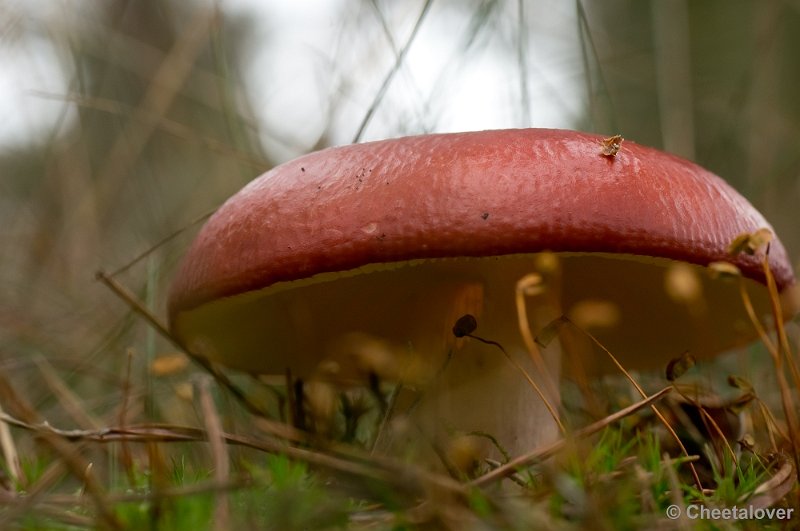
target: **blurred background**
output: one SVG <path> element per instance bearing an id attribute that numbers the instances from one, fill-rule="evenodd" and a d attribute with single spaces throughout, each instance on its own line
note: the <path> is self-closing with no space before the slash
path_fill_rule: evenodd
<path id="1" fill-rule="evenodd" d="M 162 319 L 167 286 L 176 263 L 206 215 L 247 182 L 282 161 L 328 146 L 410 134 L 516 127 L 558 127 L 612 134 L 682 155 L 716 172 L 744 194 L 773 224 L 796 264 L 800 263 L 800 97 L 800 0 L 574 0 L 295 0 L 106 0 L 0 1 L 0 365 L 41 415 L 66 427 L 87 425 L 81 410 L 103 425 L 117 412 L 130 358 L 132 386 L 131 419 L 148 407 L 152 416 L 169 416 L 157 398 L 174 394 L 179 380 L 152 381 L 153 359 L 170 355 L 171 348 L 93 276 L 102 268 L 131 290 Z M 81 408 L 69 408 L 70 397 L 81 400 Z"/>

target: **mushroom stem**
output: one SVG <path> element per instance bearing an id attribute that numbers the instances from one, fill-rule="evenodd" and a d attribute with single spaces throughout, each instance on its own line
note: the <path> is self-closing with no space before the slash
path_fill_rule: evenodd
<path id="1" fill-rule="evenodd" d="M 461 328 L 467 320 L 463 319 L 446 321 L 452 338 L 448 346 L 450 354 L 432 378 L 421 390 L 421 398 L 408 411 L 412 420 L 422 432 L 422 437 L 444 451 L 447 460 L 447 448 L 466 433 L 481 436 L 477 458 L 502 458 L 519 454 L 555 439 L 559 432 L 558 408 L 560 403 L 557 386 L 560 362 L 560 350 L 554 345 L 545 351 L 532 353 L 520 328 L 516 281 L 532 271 L 534 264 L 531 256 L 472 261 L 475 277 L 481 279 L 479 283 L 463 284 L 460 289 L 450 293 L 452 310 L 448 315 L 473 314 L 478 316 L 472 326 Z M 524 314 L 526 327 L 535 330 L 560 312 L 557 308 L 539 307 L 546 298 L 536 298 L 523 305 L 533 308 Z M 419 356 L 425 357 L 425 351 L 443 351 L 442 343 L 436 344 L 437 334 L 414 334 L 419 341 L 415 346 Z M 485 295 L 478 299 L 462 296 L 469 292 L 479 291 Z M 410 433 L 409 440 L 419 439 L 418 434 Z M 463 304 L 465 299 L 472 300 L 472 306 Z M 535 319 L 528 323 L 528 313 Z M 410 444 L 405 439 L 400 446 Z"/>
<path id="2" fill-rule="evenodd" d="M 498 340 L 491 340 L 503 346 L 504 353 L 493 345 L 472 340 L 456 353 L 442 372 L 428 387 L 412 417 L 430 439 L 443 448 L 460 435 L 469 434 L 481 435 L 485 438 L 480 457 L 504 458 L 504 454 L 514 456 L 553 440 L 558 436 L 558 396 L 546 396 L 542 391 L 547 377 L 539 374 L 528 356 L 525 346 L 509 330 Z M 544 357 L 551 378 L 558 373 L 560 353 L 551 347 Z M 489 338 L 489 331 L 484 332 Z"/>

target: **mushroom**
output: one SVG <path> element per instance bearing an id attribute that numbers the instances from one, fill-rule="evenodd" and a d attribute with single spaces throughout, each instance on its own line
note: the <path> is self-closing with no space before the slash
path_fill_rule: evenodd
<path id="1" fill-rule="evenodd" d="M 188 349 L 217 363 L 251 373 L 284 375 L 288 369 L 299 380 L 347 386 L 370 380 L 399 382 L 416 393 L 410 419 L 422 431 L 411 436 L 443 445 L 461 433 L 480 432 L 492 435 L 509 453 L 520 453 L 557 436 L 557 425 L 541 398 L 558 407 L 557 390 L 550 384 L 559 377 L 563 356 L 554 348 L 543 349 L 544 364 L 533 364 L 531 346 L 518 327 L 517 282 L 533 272 L 551 296 L 527 296 L 522 306 L 527 326 L 534 332 L 562 313 L 592 332 L 627 367 L 657 368 L 687 350 L 701 359 L 750 341 L 757 335 L 742 304 L 738 283 L 721 282 L 708 273 L 707 265 L 724 260 L 737 266 L 758 315 L 768 315 L 770 306 L 759 256 L 728 253 L 728 246 L 738 235 L 772 227 L 750 204 L 719 177 L 686 160 L 620 139 L 611 154 L 597 135 L 562 130 L 524 129 L 416 136 L 327 149 L 297 158 L 270 170 L 227 201 L 204 226 L 184 258 L 171 287 L 168 308 L 171 331 Z M 798 307 L 791 295 L 794 277 L 784 246 L 775 238 L 770 243 L 768 259 L 788 318 Z M 453 334 L 453 324 L 466 313 L 477 318 L 477 335 L 502 346 L 508 358 L 496 346 Z M 563 362 L 591 372 L 604 370 L 607 360 L 596 352 L 581 360 L 567 353 Z M 538 394 L 519 367 L 539 386 Z"/>

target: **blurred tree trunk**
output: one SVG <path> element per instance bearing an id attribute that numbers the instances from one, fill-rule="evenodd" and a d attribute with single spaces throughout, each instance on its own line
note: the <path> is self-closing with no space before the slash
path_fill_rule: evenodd
<path id="1" fill-rule="evenodd" d="M 800 194 L 800 101 L 796 94 L 800 78 L 800 61 L 796 60 L 800 44 L 800 7 L 795 3 L 772 0 L 652 0 L 648 3 L 634 0 L 613 0 L 601 2 L 582 2 L 589 31 L 583 34 L 585 53 L 591 66 L 592 89 L 587 97 L 602 110 L 591 114 L 585 127 L 608 134 L 619 133 L 627 138 L 687 156 L 722 176 L 764 211 L 796 258 L 800 247 L 800 237 L 795 214 Z"/>
<path id="2" fill-rule="evenodd" d="M 114 269 L 215 206 L 271 165 L 263 153 L 237 73 L 237 62 L 245 51 L 249 26 L 246 20 L 223 20 L 219 14 L 190 3 L 159 0 L 112 0 L 64 5 L 62 18 L 32 29 L 52 39 L 73 78 L 66 93 L 45 96 L 65 100 L 65 108 L 74 104 L 74 112 L 66 112 L 51 137 L 0 155 L 0 166 L 5 194 L 0 220 L 4 225 L 0 243 L 15 251 L 4 261 L 0 283 L 0 338 L 6 346 L 5 359 L 23 359 L 31 352 L 90 361 L 89 352 L 118 328 L 125 307 L 92 277 L 98 268 Z M 166 296 L 158 288 L 169 279 L 169 268 L 185 245 L 186 240 L 158 250 L 156 263 L 167 265 L 149 276 L 145 267 L 134 268 L 124 281 L 137 290 L 146 283 L 160 305 Z M 109 363 L 117 365 L 125 360 L 120 351 L 93 361 L 92 371 Z"/>

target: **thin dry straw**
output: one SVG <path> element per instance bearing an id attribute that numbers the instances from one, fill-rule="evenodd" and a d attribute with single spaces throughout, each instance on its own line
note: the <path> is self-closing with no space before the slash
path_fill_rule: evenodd
<path id="1" fill-rule="evenodd" d="M 84 460 L 75 446 L 63 438 L 53 433 L 41 432 L 42 440 L 54 453 L 58 454 L 64 464 L 73 476 L 82 482 L 86 492 L 93 501 L 97 513 L 105 528 L 112 529 L 121 529 L 121 525 L 106 498 L 105 490 L 90 469 L 88 462 Z M 15 391 L 8 380 L 0 372 L 0 401 L 12 405 L 14 410 L 23 416 L 26 423 L 31 424 L 36 422 L 38 415 L 34 409 L 22 398 Z M 4 414 L 0 417 L 4 422 L 9 422 L 8 415 Z M 17 516 L 6 514 L 3 516 L 12 521 Z"/>
<path id="2" fill-rule="evenodd" d="M 174 336 L 170 332 L 166 326 L 154 315 L 126 288 L 103 271 L 96 272 L 96 278 L 104 284 L 121 299 L 136 313 L 142 317 L 163 336 L 184 352 L 196 363 L 214 377 L 219 384 L 226 389 L 250 412 L 260 417 L 267 418 L 267 414 L 243 392 L 231 382 L 225 374 L 215 368 L 209 360 L 195 353 Z"/>
<path id="3" fill-rule="evenodd" d="M 515 473 L 521 468 L 525 467 L 551 456 L 559 451 L 571 440 L 565 438 L 536 449 L 528 453 L 516 458 L 501 466 L 468 483 L 467 485 L 478 487 L 484 486 Z M 584 438 L 600 431 L 609 425 L 622 419 L 646 407 L 651 406 L 672 391 L 672 387 L 667 387 L 649 396 L 644 399 L 587 426 L 576 431 L 571 435 L 571 439 Z"/>
<path id="4" fill-rule="evenodd" d="M 220 484 L 226 484 L 229 480 L 230 466 L 227 448 L 223 436 L 222 423 L 211 395 L 209 377 L 202 377 L 197 385 L 199 392 L 200 404 L 208 436 L 214 468 L 214 479 Z M 223 531 L 229 528 L 230 520 L 230 500 L 225 491 L 216 491 L 216 500 L 213 519 L 214 523 L 214 528 Z"/>
<path id="5" fill-rule="evenodd" d="M 360 124 L 358 129 L 351 143 L 358 143 L 361 139 L 365 130 L 383 99 L 392 80 L 401 67 L 407 53 L 413 43 L 418 32 L 434 0 L 427 0 L 424 5 L 406 42 L 398 54 L 395 62 L 392 68 L 386 75 L 380 87 Z"/>

